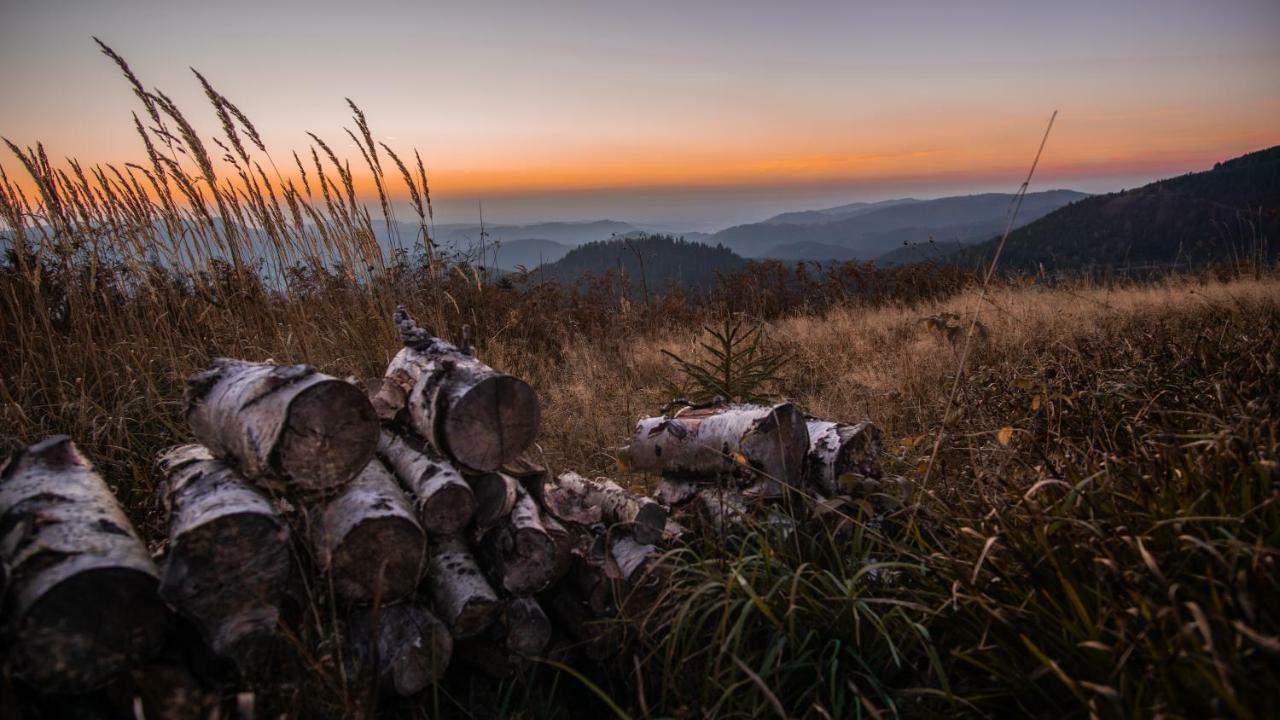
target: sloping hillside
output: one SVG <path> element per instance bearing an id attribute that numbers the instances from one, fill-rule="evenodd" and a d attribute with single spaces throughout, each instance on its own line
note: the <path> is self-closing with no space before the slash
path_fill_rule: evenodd
<path id="1" fill-rule="evenodd" d="M 895 249 L 904 243 L 927 241 L 931 236 L 953 242 L 976 242 L 991 235 L 992 229 L 1003 226 L 1013 195 L 991 193 L 894 204 L 870 209 L 854 207 L 852 216 L 842 217 L 829 222 L 804 224 L 767 222 L 731 227 L 712 236 L 709 242 L 722 244 L 745 257 L 768 257 L 770 252 L 786 252 L 786 246 L 797 243 L 814 243 L 844 247 L 853 251 L 853 259 L 870 260 Z M 1029 222 L 1087 195 L 1067 189 L 1028 194 L 1019 217 L 1021 222 Z"/>
<path id="2" fill-rule="evenodd" d="M 1280 145 L 1217 164 L 1213 169 L 1160 181 L 1135 189 L 1087 198 L 1063 208 L 1011 233 L 1001 259 L 1001 268 L 1032 271 L 1038 268 L 1077 269 L 1101 267 L 1142 269 L 1152 265 L 1186 264 L 1195 265 L 1213 261 L 1275 256 L 1280 234 Z M 998 238 L 965 250 L 954 256 L 957 262 L 975 262 L 991 256 Z"/>

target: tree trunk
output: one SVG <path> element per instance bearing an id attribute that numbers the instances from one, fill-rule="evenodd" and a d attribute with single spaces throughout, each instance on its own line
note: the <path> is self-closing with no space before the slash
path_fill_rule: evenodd
<path id="1" fill-rule="evenodd" d="M 278 608 L 290 574 L 289 530 L 267 498 L 202 446 L 189 444 L 171 448 L 160 455 L 156 463 L 168 481 L 164 498 L 169 517 L 169 542 L 162 570 L 161 595 L 182 614 L 192 620 L 215 652 L 240 664 L 252 664 L 252 656 L 275 639 L 279 614 Z"/>
<path id="2" fill-rule="evenodd" d="M 803 415 L 790 402 L 771 407 L 752 405 L 731 405 L 689 410 L 672 417 L 654 417 L 642 419 L 637 425 L 630 446 L 623 449 L 623 456 L 632 469 L 662 473 L 678 477 L 712 477 L 730 473 L 745 475 L 758 483 L 751 493 L 769 497 L 780 495 L 784 486 L 796 486 L 802 477 L 809 439 Z"/>
<path id="3" fill-rule="evenodd" d="M 522 488 L 518 488 L 516 504 L 506 521 L 486 534 L 483 542 L 496 574 L 505 590 L 514 594 L 526 594 L 540 591 L 550 584 L 556 568 L 556 548 L 543 523 L 534 499 Z"/>
<path id="4" fill-rule="evenodd" d="M 405 488 L 413 495 L 422 527 L 433 536 L 452 536 L 461 532 L 471 520 L 477 506 L 471 487 L 448 461 L 436 454 L 417 437 L 405 436 L 384 429 L 379 442 L 379 454 L 393 470 Z"/>
<path id="5" fill-rule="evenodd" d="M 518 481 L 505 473 L 496 472 L 468 475 L 466 479 L 475 497 L 476 508 L 475 523 L 477 530 L 482 533 L 502 522 L 512 512 L 517 500 Z"/>
<path id="6" fill-rule="evenodd" d="M 377 445 L 378 425 L 374 410 L 365 396 L 356 386 L 320 373 L 308 365 L 285 366 L 219 359 L 207 370 L 188 380 L 186 415 L 196 439 L 218 457 L 226 458 L 245 477 L 259 482 L 278 475 L 303 491 L 332 492 L 346 483 L 368 463 Z"/>
<path id="7" fill-rule="evenodd" d="M 507 646 L 512 652 L 525 657 L 532 657 L 540 655 L 550 641 L 552 630 L 550 621 L 535 598 L 527 596 L 515 596 L 507 602 L 505 612 L 506 640 Z"/>
<path id="8" fill-rule="evenodd" d="M 847 491 L 840 487 L 840 477 L 850 473 L 878 479 L 881 474 L 879 459 L 882 448 L 882 434 L 878 427 L 866 421 L 853 425 L 813 419 L 808 419 L 807 424 L 809 439 L 808 462 L 808 478 L 814 486 L 830 497 Z"/>
<path id="9" fill-rule="evenodd" d="M 432 336 L 416 324 L 403 308 L 398 308 L 394 317 L 406 346 L 390 362 L 378 401 L 384 418 L 399 401 L 404 403 L 411 426 L 440 452 L 468 469 L 481 472 L 493 471 L 517 457 L 532 444 L 538 429 L 540 409 L 536 394 L 528 384 L 518 378 L 498 372 L 474 358 L 469 352 Z"/>
<path id="10" fill-rule="evenodd" d="M 425 608 L 410 604 L 361 609 L 354 612 L 348 624 L 349 662 L 355 674 L 376 673 L 378 687 L 384 692 L 406 697 L 415 695 L 440 679 L 449 665 L 453 647 L 453 639 L 447 627 Z"/>
<path id="11" fill-rule="evenodd" d="M 449 626 L 455 638 L 463 638 L 475 635 L 485 629 L 499 608 L 498 598 L 480 570 L 464 541 L 458 537 L 441 541 L 432 554 L 429 564 L 429 575 L 435 610 Z"/>
<path id="12" fill-rule="evenodd" d="M 387 602 L 406 597 L 414 592 L 425 567 L 427 548 L 426 537 L 408 500 L 392 476 L 375 457 L 344 491 L 325 506 L 314 529 L 312 547 L 318 566 L 330 577 L 335 593 L 353 603 Z"/>
<path id="13" fill-rule="evenodd" d="M 105 483 L 67 437 L 55 435 L 18 453 L 0 470 L 0 556 L 12 572 L 5 621 L 15 646 L 14 669 L 32 684 L 50 692 L 81 692 L 103 684 L 134 660 L 156 650 L 162 642 L 168 612 L 157 594 L 158 572 L 144 546 Z"/>
<path id="14" fill-rule="evenodd" d="M 608 479 L 589 480 L 573 472 L 566 472 L 557 477 L 557 484 L 583 496 L 590 505 L 599 506 L 602 510 L 604 518 L 612 524 L 633 524 L 636 539 L 642 543 L 654 543 L 661 539 L 668 516 L 667 509 L 652 499 L 635 495 Z"/>

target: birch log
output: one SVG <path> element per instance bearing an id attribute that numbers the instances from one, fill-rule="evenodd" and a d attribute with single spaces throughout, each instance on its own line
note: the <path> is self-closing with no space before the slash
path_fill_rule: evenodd
<path id="1" fill-rule="evenodd" d="M 557 484 L 583 496 L 589 504 L 600 507 L 605 519 L 613 524 L 622 523 L 633 524 L 637 540 L 642 543 L 653 543 L 661 539 L 668 516 L 667 509 L 654 500 L 631 493 L 612 481 L 604 478 L 589 480 L 573 472 L 566 472 L 557 477 Z"/>
<path id="2" fill-rule="evenodd" d="M 611 558 L 618 570 L 623 581 L 630 584 L 640 580 L 644 570 L 648 566 L 650 559 L 657 556 L 658 550 L 655 545 L 643 542 L 628 533 L 618 533 L 611 541 L 609 550 Z"/>
<path id="3" fill-rule="evenodd" d="M 435 536 L 451 536 L 460 533 L 472 519 L 477 504 L 471 487 L 451 464 L 428 447 L 418 438 L 384 430 L 379 441 L 379 454 L 413 496 L 421 523 L 425 531 Z"/>
<path id="4" fill-rule="evenodd" d="M 0 556 L 10 569 L 10 592 L 5 615 L 6 631 L 13 640 L 14 669 L 32 684 L 47 691 L 83 691 L 105 683 L 134 660 L 156 650 L 163 640 L 167 612 L 157 593 L 158 572 L 145 548 L 102 479 L 66 436 L 53 436 L 18 453 L 0 470 Z"/>
<path id="5" fill-rule="evenodd" d="M 276 474 L 302 490 L 325 492 L 334 490 L 353 478 L 372 458 L 377 442 L 379 424 L 367 397 L 352 384 L 321 374 L 308 365 L 275 365 L 218 358 L 209 369 L 188 380 L 186 417 L 197 440 L 217 456 L 225 458 L 248 479 L 256 481 Z"/>
<path id="6" fill-rule="evenodd" d="M 682 505 L 696 496 L 699 489 L 699 483 L 686 479 L 664 477 L 658 482 L 654 495 L 658 501 L 670 507 L 676 507 Z"/>
<path id="7" fill-rule="evenodd" d="M 878 427 L 866 421 L 851 425 L 809 418 L 807 424 L 809 443 L 807 476 L 813 485 L 829 496 L 840 494 L 848 491 L 841 488 L 839 481 L 841 477 L 851 473 L 877 479 L 881 474 L 879 459 L 882 448 L 882 434 Z"/>
<path id="8" fill-rule="evenodd" d="M 552 632 L 551 622 L 535 598 L 528 596 L 515 596 L 507 602 L 504 615 L 507 647 L 513 652 L 524 657 L 531 657 L 540 655 L 550 641 Z"/>
<path id="9" fill-rule="evenodd" d="M 752 479 L 764 481 L 759 493 L 770 496 L 780 494 L 782 485 L 794 486 L 802 476 L 809 440 L 803 415 L 793 404 L 784 403 L 772 407 L 753 405 L 729 405 L 689 410 L 672 417 L 653 417 L 639 420 L 630 444 L 622 453 L 627 465 L 636 470 L 662 473 L 679 477 L 710 477 L 747 470 Z"/>
<path id="10" fill-rule="evenodd" d="M 515 594 L 527 594 L 541 591 L 552 581 L 556 568 L 556 547 L 543 522 L 536 503 L 523 488 L 518 488 L 516 504 L 505 522 L 487 533 L 483 541 L 496 574 L 505 590 Z"/>
<path id="11" fill-rule="evenodd" d="M 424 569 L 427 549 L 426 537 L 407 498 L 385 466 L 375 457 L 347 488 L 325 506 L 314 529 L 312 547 L 318 566 L 330 577 L 335 593 L 348 601 L 358 603 L 397 600 L 413 593 Z"/>
<path id="12" fill-rule="evenodd" d="M 705 487 L 698 492 L 698 498 L 700 502 L 702 517 L 716 534 L 723 534 L 732 526 L 737 526 L 743 523 L 747 515 L 747 506 L 741 494 L 732 488 L 712 487 Z"/>
<path id="13" fill-rule="evenodd" d="M 449 665 L 453 649 L 453 639 L 447 627 L 425 608 L 410 604 L 357 610 L 350 619 L 348 625 L 349 662 L 356 673 L 371 672 L 376 675 L 380 689 L 405 697 L 415 695 L 440 679 Z"/>
<path id="14" fill-rule="evenodd" d="M 383 417 L 387 417 L 399 402 L 403 403 L 411 426 L 441 453 L 469 469 L 484 472 L 493 471 L 519 456 L 534 440 L 539 425 L 540 407 L 534 390 L 522 380 L 496 371 L 473 357 L 470 353 L 431 335 L 415 323 L 402 306 L 393 316 L 405 345 L 388 366 L 382 389 L 376 399 Z"/>
<path id="15" fill-rule="evenodd" d="M 465 478 L 474 495 L 476 508 L 474 517 L 476 529 L 482 533 L 497 525 L 511 513 L 517 501 L 518 481 L 511 476 L 501 472 L 470 475 Z"/>
<path id="16" fill-rule="evenodd" d="M 500 607 L 497 596 L 485 578 L 464 541 L 459 538 L 450 538 L 437 545 L 429 562 L 429 577 L 435 609 L 450 628 L 455 639 L 473 636 L 484 630 Z"/>
<path id="17" fill-rule="evenodd" d="M 201 445 L 176 446 L 159 455 L 157 465 L 168 481 L 164 497 L 170 523 L 169 544 L 163 566 L 160 594 L 200 629 L 208 645 L 217 653 L 243 664 L 251 662 L 250 656 L 275 636 L 280 604 L 290 574 L 289 529 L 266 498 Z"/>

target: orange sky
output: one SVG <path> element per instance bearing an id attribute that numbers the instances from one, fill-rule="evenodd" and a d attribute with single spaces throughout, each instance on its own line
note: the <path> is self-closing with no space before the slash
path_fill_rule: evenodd
<path id="1" fill-rule="evenodd" d="M 253 119 L 279 160 L 307 147 L 305 130 L 316 131 L 356 164 L 360 156 L 341 129 L 351 125 L 343 97 L 352 97 L 365 108 L 378 138 L 399 150 L 420 149 L 446 221 L 470 221 L 477 200 L 498 219 L 699 217 L 709 225 L 829 202 L 1017 187 L 1052 110 L 1061 110 L 1038 177 L 1038 186 L 1104 190 L 1209 166 L 1216 161 L 1280 142 L 1280 3 L 1244 1 L 1218 5 L 1167 0 L 1151 2 L 896 4 L 717 2 L 491 4 L 432 8 L 416 2 L 330 3 L 167 3 L 121 0 L 114 2 L 12 2 L 0 7 L 0 74 L 6 101 L 0 108 L 0 133 L 22 145 L 42 140 L 54 157 L 75 156 L 86 162 L 136 161 L 141 149 L 130 123 L 136 103 L 124 81 L 88 38 L 97 34 L 127 57 L 146 83 L 165 89 L 207 134 L 218 127 L 186 66 L 196 66 Z M 4 156 L 0 161 L 12 176 L 17 163 Z M 697 197 L 706 198 L 703 216 L 696 215 Z"/>

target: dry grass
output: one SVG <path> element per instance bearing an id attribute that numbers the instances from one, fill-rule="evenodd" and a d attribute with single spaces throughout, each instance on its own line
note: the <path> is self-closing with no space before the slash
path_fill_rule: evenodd
<path id="1" fill-rule="evenodd" d="M 810 717 L 961 714 L 1056 716 L 1275 716 L 1280 648 L 1280 509 L 1275 481 L 1280 410 L 1280 279 L 1270 267 L 1251 275 L 1206 273 L 1144 285 L 1046 287 L 1010 278 L 991 288 L 980 311 L 989 332 L 973 351 L 930 484 L 878 523 L 837 531 L 802 514 L 798 533 L 749 526 L 721 543 L 681 550 L 660 606 L 627 619 L 634 640 L 615 667 L 577 667 L 596 687 L 636 714 L 751 717 L 776 711 Z M 887 431 L 889 471 L 918 480 L 943 417 L 959 350 L 922 319 L 946 311 L 969 317 L 978 301 L 971 274 L 955 268 L 882 271 L 854 264 L 820 269 L 763 262 L 725 279 L 700 299 L 670 292 L 628 305 L 626 278 L 604 277 L 570 289 L 519 279 L 507 286 L 436 254 L 429 241 L 430 202 L 425 174 L 384 147 L 412 196 L 419 236 L 378 248 L 370 214 L 354 196 L 346 163 L 317 136 L 311 158 L 294 158 L 304 177 L 284 179 L 240 111 L 211 87 L 206 90 L 225 132 L 226 158 L 212 158 L 178 109 L 127 73 L 146 109 L 146 161 L 121 168 L 52 167 L 42 148 L 14 148 L 34 192 L 0 176 L 0 423 L 4 452 L 54 432 L 70 434 L 97 463 L 149 541 L 165 537 L 151 466 L 156 449 L 188 438 L 180 407 L 184 380 L 216 355 L 312 363 L 328 373 L 377 377 L 397 346 L 388 316 L 397 302 L 450 338 L 467 326 L 483 359 L 529 380 L 543 398 L 542 452 L 550 466 L 607 475 L 635 420 L 666 403 L 674 368 L 662 351 L 695 355 L 701 327 L 735 311 L 762 320 L 769 347 L 792 356 L 774 388 L 815 414 L 849 420 L 870 417 Z M 574 678 L 546 669 L 481 690 L 454 682 L 427 701 L 468 713 L 482 705 L 495 715 L 578 716 L 602 711 Z M 345 685 L 320 625 L 302 676 L 246 679 L 260 689 L 281 686 L 281 710 L 354 714 L 361 692 Z M 356 131 L 348 134 L 378 179 L 386 225 L 391 225 L 390 186 L 364 116 L 354 107 Z M 894 583 L 867 568 L 893 562 Z"/>

